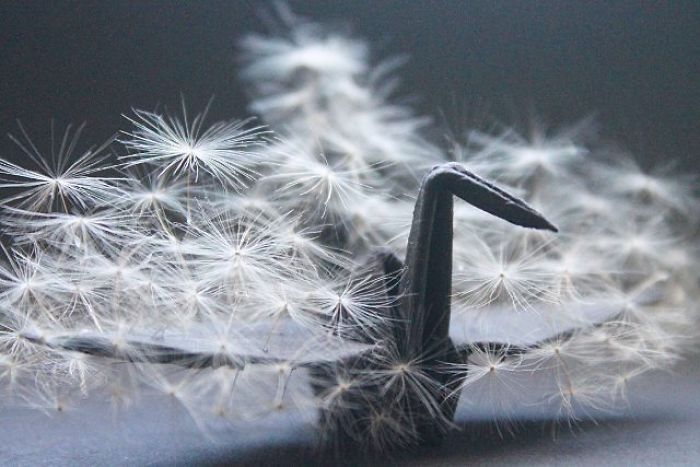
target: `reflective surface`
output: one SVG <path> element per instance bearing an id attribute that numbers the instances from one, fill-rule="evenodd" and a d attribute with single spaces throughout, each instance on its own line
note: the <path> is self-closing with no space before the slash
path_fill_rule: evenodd
<path id="1" fill-rule="evenodd" d="M 204 437 L 182 407 L 159 398 L 146 398 L 138 404 L 116 415 L 109 407 L 96 400 L 87 401 L 85 410 L 55 414 L 49 418 L 39 412 L 28 410 L 0 410 L 0 460 L 9 465 L 220 465 L 302 465 L 336 463 L 379 465 L 463 465 L 467 464 L 588 465 L 696 465 L 700 456 L 700 400 L 697 390 L 700 385 L 700 365 L 686 361 L 672 374 L 657 373 L 639 378 L 635 383 L 630 409 L 625 413 L 596 415 L 597 423 L 583 422 L 571 428 L 540 420 L 543 414 L 533 408 L 524 408 L 514 415 L 512 422 L 498 430 L 473 408 L 459 407 L 457 418 L 462 431 L 451 434 L 441 446 L 423 448 L 414 452 L 370 459 L 356 457 L 356 453 L 339 453 L 317 448 L 312 425 L 300 418 L 285 416 L 217 431 L 210 437 Z"/>

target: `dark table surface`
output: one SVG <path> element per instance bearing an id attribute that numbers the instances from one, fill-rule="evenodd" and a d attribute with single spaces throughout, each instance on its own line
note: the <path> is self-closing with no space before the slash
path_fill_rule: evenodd
<path id="1" fill-rule="evenodd" d="M 472 409 L 460 409 L 457 417 L 462 430 L 451 434 L 441 445 L 372 459 L 357 457 L 357 453 L 342 453 L 321 450 L 316 445 L 312 427 L 308 422 L 291 416 L 277 416 L 255 423 L 234 426 L 212 436 L 204 436 L 181 407 L 162 398 L 146 398 L 127 409 L 115 412 L 99 399 L 90 399 L 78 410 L 48 416 L 35 410 L 0 408 L 0 465 L 86 465 L 327 465 L 331 464 L 418 465 L 513 464 L 532 465 L 700 465 L 700 365 L 688 359 L 671 373 L 658 373 L 642 376 L 630 390 L 630 408 L 613 414 L 598 414 L 595 423 L 583 421 L 572 426 L 539 419 L 530 411 L 523 410 L 508 426 L 514 430 L 499 430 Z"/>

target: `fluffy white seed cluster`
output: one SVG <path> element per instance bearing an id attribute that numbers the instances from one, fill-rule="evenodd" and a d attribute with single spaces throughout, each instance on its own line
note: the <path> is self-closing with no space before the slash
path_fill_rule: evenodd
<path id="1" fill-rule="evenodd" d="M 482 404 L 491 393 L 489 406 L 501 415 L 516 404 L 551 404 L 569 418 L 585 412 L 585 408 L 612 409 L 623 400 L 630 379 L 650 370 L 667 370 L 696 341 L 698 318 L 698 282 L 696 246 L 698 205 L 693 178 L 643 172 L 628 155 L 617 153 L 611 157 L 585 137 L 587 128 L 579 125 L 550 135 L 538 130 L 528 139 L 510 130 L 494 136 L 470 132 L 459 158 L 484 176 L 510 186 L 557 225 L 561 233 L 553 237 L 503 226 L 492 228 L 486 219 L 474 219 L 474 213 L 457 214 L 455 250 L 453 333 L 469 343 L 487 329 L 486 341 L 508 344 L 495 347 L 478 347 L 461 370 L 468 372 L 464 402 Z M 524 394 L 516 389 L 534 377 L 543 391 L 538 394 Z"/>
<path id="2" fill-rule="evenodd" d="M 0 266 L 0 382 L 6 399 L 60 411 L 76 405 L 88 392 L 100 388 L 117 406 L 133 399 L 146 386 L 180 402 L 201 422 L 257 417 L 280 410 L 329 411 L 341 417 L 356 401 L 409 395 L 438 416 L 432 395 L 437 384 L 418 360 L 405 361 L 390 343 L 386 310 L 397 302 L 386 290 L 386 278 L 362 263 L 372 247 L 390 245 L 398 254 L 404 251 L 419 177 L 427 168 L 448 158 L 421 134 L 429 119 L 416 116 L 409 107 L 392 103 L 397 60 L 371 65 L 366 43 L 287 14 L 289 30 L 278 36 L 251 35 L 242 41 L 242 77 L 251 86 L 252 108 L 276 133 L 250 120 L 207 124 L 204 117 L 171 116 L 137 110 L 128 119 L 131 126 L 111 147 L 122 154 L 115 161 L 105 146 L 78 152 L 78 131 L 67 130 L 43 153 L 22 130 L 15 161 L 0 160 L 4 260 Z M 698 316 L 697 233 L 698 206 L 693 179 L 642 171 L 627 154 L 608 154 L 596 146 L 583 125 L 553 133 L 542 130 L 526 136 L 509 129 L 495 135 L 469 131 L 454 156 L 467 167 L 524 198 L 561 229 L 557 236 L 515 228 L 457 201 L 455 205 L 452 339 L 466 356 L 463 362 L 440 369 L 458 378 L 461 401 L 503 420 L 517 404 L 553 405 L 564 415 L 575 418 L 586 407 L 611 407 L 624 393 L 630 379 L 650 370 L 667 368 L 694 344 Z M 345 430 L 358 440 L 383 445 L 417 441 L 410 414 L 395 409 L 389 401 L 369 405 L 364 422 Z M 364 369 L 342 368 L 321 382 L 308 372 L 309 364 L 332 361 L 370 351 L 374 363 Z M 524 395 L 520 388 L 534 381 L 538 390 Z M 356 341 L 358 333 L 373 340 Z"/>

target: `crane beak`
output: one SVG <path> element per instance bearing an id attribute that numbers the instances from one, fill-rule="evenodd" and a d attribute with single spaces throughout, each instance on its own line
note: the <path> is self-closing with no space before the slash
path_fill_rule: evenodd
<path id="1" fill-rule="evenodd" d="M 436 167 L 430 175 L 442 178 L 443 187 L 458 197 L 480 209 L 513 224 L 529 228 L 558 232 L 558 229 L 541 214 L 521 200 L 513 196 L 465 169 L 457 163 L 450 163 Z"/>

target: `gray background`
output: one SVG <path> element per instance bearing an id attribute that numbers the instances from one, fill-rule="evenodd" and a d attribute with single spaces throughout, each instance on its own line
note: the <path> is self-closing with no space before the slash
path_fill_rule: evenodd
<path id="1" fill-rule="evenodd" d="M 348 24 L 357 35 L 368 38 L 378 58 L 407 53 L 412 57 L 402 72 L 404 93 L 415 96 L 420 109 L 453 129 L 482 123 L 487 114 L 507 123 L 524 124 L 533 113 L 554 126 L 595 113 L 605 136 L 620 142 L 639 154 L 648 163 L 682 158 L 688 168 L 697 169 L 696 155 L 700 141 L 700 2 L 693 0 L 480 1 L 390 0 L 308 0 L 289 2 L 296 12 L 326 22 Z M 49 118 L 63 123 L 88 121 L 88 139 L 97 144 L 126 125 L 121 116 L 134 106 L 151 110 L 159 105 L 177 109 L 181 93 L 192 110 L 199 110 L 215 95 L 211 116 L 216 119 L 246 116 L 246 98 L 236 76 L 235 43 L 243 33 L 263 30 L 260 12 L 269 2 L 217 0 L 186 2 L 163 0 L 140 1 L 108 0 L 25 0 L 0 3 L 0 130 L 16 131 L 15 119 L 21 119 L 38 139 L 47 139 Z"/>

